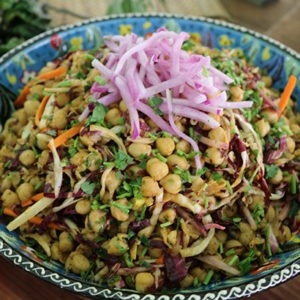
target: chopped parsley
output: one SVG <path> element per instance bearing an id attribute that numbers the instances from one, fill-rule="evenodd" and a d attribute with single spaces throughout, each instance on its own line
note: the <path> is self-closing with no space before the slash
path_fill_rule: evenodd
<path id="1" fill-rule="evenodd" d="M 105 85 L 107 83 L 105 79 L 102 77 L 98 75 L 94 78 L 97 83 L 101 85 Z"/>
<path id="2" fill-rule="evenodd" d="M 99 103 L 93 99 L 91 99 L 90 102 L 94 103 L 95 106 L 93 110 L 92 114 L 89 118 L 87 123 L 89 124 L 87 125 L 94 124 L 102 125 L 104 124 L 104 120 L 107 110 L 107 106 L 106 108 L 103 104 Z"/>
<path id="3" fill-rule="evenodd" d="M 71 146 L 68 149 L 68 154 L 71 156 L 69 157 L 73 157 L 78 151 L 78 148 L 79 140 L 77 136 L 73 141 Z"/>
<path id="4" fill-rule="evenodd" d="M 133 162 L 133 158 L 129 155 L 123 151 L 119 149 L 117 153 L 115 155 L 115 167 L 120 170 L 125 170 L 127 166 Z"/>
<path id="5" fill-rule="evenodd" d="M 82 191 L 85 192 L 85 193 L 90 195 L 93 194 L 93 193 L 95 189 L 96 184 L 93 182 L 86 181 L 82 183 L 81 186 Z"/>
<path id="6" fill-rule="evenodd" d="M 153 97 L 151 98 L 147 101 L 148 105 L 152 108 L 155 113 L 156 114 L 160 116 L 164 115 L 164 114 L 158 107 L 159 105 L 163 103 L 163 99 L 162 99 L 158 97 Z"/>
<path id="7" fill-rule="evenodd" d="M 127 204 L 129 205 L 124 205 L 119 203 L 115 201 L 110 201 L 110 205 L 114 206 L 120 209 L 123 213 L 128 214 L 129 214 L 130 210 L 132 207 L 132 203 Z"/>
<path id="8" fill-rule="evenodd" d="M 264 217 L 265 213 L 264 215 L 264 209 L 262 205 L 261 207 L 261 205 L 257 203 L 252 214 L 253 217 L 257 225 L 259 225 Z"/>
<path id="9" fill-rule="evenodd" d="M 266 171 L 266 179 L 270 179 L 275 177 L 279 170 L 279 167 L 275 165 L 265 165 Z"/>

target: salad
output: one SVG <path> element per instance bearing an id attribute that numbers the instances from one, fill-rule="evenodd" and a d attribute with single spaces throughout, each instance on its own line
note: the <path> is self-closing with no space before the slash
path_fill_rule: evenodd
<path id="1" fill-rule="evenodd" d="M 125 36 L 106 36 L 103 48 L 90 51 L 75 51 L 48 63 L 38 74 L 27 83 L 15 102 L 17 109 L 6 123 L 0 135 L 0 206 L 9 230 L 19 230 L 21 239 L 35 249 L 36 255 L 45 260 L 53 259 L 63 264 L 66 270 L 78 274 L 84 279 L 117 288 L 128 288 L 143 292 L 156 291 L 202 285 L 231 276 L 242 276 L 267 263 L 271 256 L 287 249 L 289 240 L 299 232 L 300 214 L 299 192 L 300 116 L 291 97 L 297 79 L 292 75 L 283 93 L 272 88 L 272 79 L 261 70 L 247 61 L 241 49 L 219 50 L 206 48 L 194 37 L 185 32 L 177 33 L 162 28 L 144 38 L 131 33 Z"/>

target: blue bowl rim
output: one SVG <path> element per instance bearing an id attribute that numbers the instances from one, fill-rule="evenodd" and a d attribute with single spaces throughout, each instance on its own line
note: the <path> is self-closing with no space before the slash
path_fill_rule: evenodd
<path id="1" fill-rule="evenodd" d="M 60 274 L 47 267 L 42 265 L 13 248 L 0 237 L 0 255 L 14 263 L 15 265 L 36 276 L 57 286 L 79 294 L 91 297 L 100 297 L 123 300 L 127 299 L 144 300 L 186 300 L 235 299 L 243 297 L 248 297 L 258 292 L 263 291 L 280 284 L 300 274 L 300 257 L 286 266 L 276 270 L 266 276 L 258 278 L 249 282 L 226 288 L 211 290 L 210 292 L 180 293 L 174 292 L 158 294 L 142 294 L 129 290 L 119 290 L 106 288 L 91 284 L 81 280 L 76 281 L 65 274 Z M 57 27 L 44 32 L 24 42 L 0 57 L 0 66 L 12 57 L 28 47 L 43 39 L 51 36 L 56 33 L 67 31 L 76 28 L 100 22 L 118 19 L 143 18 L 149 18 L 154 17 L 198 21 L 231 29 L 242 33 L 246 33 L 270 44 L 290 55 L 300 62 L 300 53 L 286 46 L 280 42 L 263 34 L 257 32 L 248 28 L 225 21 L 205 17 L 187 16 L 169 13 L 135 13 L 131 14 L 122 14 L 93 18 L 72 24 Z"/>

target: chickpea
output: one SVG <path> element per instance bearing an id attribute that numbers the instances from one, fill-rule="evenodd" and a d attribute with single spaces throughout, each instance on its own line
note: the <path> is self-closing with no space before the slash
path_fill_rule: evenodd
<path id="1" fill-rule="evenodd" d="M 59 244 L 58 242 L 54 242 L 51 246 L 51 256 L 53 260 L 60 261 L 61 263 L 65 263 L 66 259 L 67 259 L 67 255 L 66 253 L 62 253 L 59 248 Z"/>
<path id="2" fill-rule="evenodd" d="M 153 178 L 149 176 L 146 176 L 142 178 L 141 190 L 143 197 L 152 197 L 156 196 L 160 194 L 160 189 L 158 184 Z"/>
<path id="3" fill-rule="evenodd" d="M 226 134 L 225 130 L 221 127 L 216 127 L 218 128 L 214 128 L 209 131 L 208 136 L 211 139 L 222 142 L 226 142 L 227 140 Z"/>
<path id="4" fill-rule="evenodd" d="M 265 118 L 270 124 L 275 124 L 278 122 L 279 116 L 278 118 L 278 113 L 276 111 L 269 109 L 267 109 L 262 111 L 262 114 Z"/>
<path id="5" fill-rule="evenodd" d="M 102 161 L 102 157 L 100 153 L 98 152 L 92 152 L 88 154 L 85 161 L 86 164 L 88 169 L 93 172 L 94 171 L 98 170 Z"/>
<path id="6" fill-rule="evenodd" d="M 278 170 L 275 176 L 271 178 L 270 178 L 269 182 L 270 180 L 270 183 L 276 185 L 282 182 L 283 176 L 281 169 L 278 169 Z"/>
<path id="7" fill-rule="evenodd" d="M 59 250 L 64 253 L 67 252 L 71 252 L 74 248 L 74 244 L 73 239 L 69 233 L 67 232 L 62 232 L 59 237 Z"/>
<path id="8" fill-rule="evenodd" d="M 68 94 L 66 93 L 60 93 L 57 95 L 56 96 L 55 100 L 58 106 L 60 107 L 64 107 L 70 100 L 70 98 Z"/>
<path id="9" fill-rule="evenodd" d="M 230 87 L 231 100 L 232 99 L 234 101 L 242 101 L 244 96 L 244 92 L 240 87 L 236 86 L 234 86 Z"/>
<path id="10" fill-rule="evenodd" d="M 161 180 L 160 179 L 160 184 L 164 189 L 165 190 L 171 194 L 177 194 L 181 191 L 182 187 L 182 183 L 181 178 L 179 175 L 175 174 L 168 174 L 168 175 Z"/>
<path id="11" fill-rule="evenodd" d="M 177 155 L 173 154 L 167 157 L 167 163 L 169 167 L 172 171 L 178 166 L 180 168 L 184 170 L 188 170 L 189 169 L 189 165 L 188 162 L 185 157 L 181 157 Z"/>
<path id="12" fill-rule="evenodd" d="M 36 142 L 39 149 L 44 150 L 48 149 L 48 144 L 51 139 L 51 136 L 45 134 L 39 133 L 36 136 Z"/>
<path id="13" fill-rule="evenodd" d="M 249 224 L 242 222 L 240 224 L 241 235 L 240 233 L 239 239 L 241 243 L 245 246 L 249 245 L 249 244 L 254 237 L 254 233 L 251 228 Z"/>
<path id="14" fill-rule="evenodd" d="M 176 145 L 176 150 L 183 151 L 185 153 L 189 153 L 191 151 L 191 147 L 189 143 L 186 141 L 182 139 L 182 140 L 179 141 Z"/>
<path id="15" fill-rule="evenodd" d="M 130 166 L 126 171 L 126 172 L 130 177 L 131 179 L 135 179 L 139 177 L 142 177 L 144 174 L 145 173 L 143 169 L 137 165 L 132 165 L 134 166 Z"/>
<path id="16" fill-rule="evenodd" d="M 197 278 L 199 282 L 203 282 L 204 279 L 207 273 L 204 269 L 202 269 L 199 267 L 193 267 L 195 268 L 191 269 L 190 274 L 195 278 Z"/>
<path id="17" fill-rule="evenodd" d="M 160 213 L 159 217 L 159 221 L 162 223 L 168 222 L 173 223 L 174 223 L 174 222 L 176 218 L 177 213 L 176 213 L 175 209 L 171 208 L 169 208 L 165 210 Z"/>
<path id="18" fill-rule="evenodd" d="M 210 255 L 213 255 L 217 253 L 219 248 L 220 244 L 219 240 L 214 236 L 209 243 L 205 251 Z"/>
<path id="19" fill-rule="evenodd" d="M 120 101 L 119 106 L 119 107 L 122 112 L 126 112 L 127 111 L 127 107 L 125 102 L 124 100 Z"/>
<path id="20" fill-rule="evenodd" d="M 20 202 L 17 194 L 9 189 L 6 189 L 3 194 L 2 193 L 1 199 L 3 202 L 3 207 L 11 207 L 16 204 L 20 204 L 18 203 Z"/>
<path id="21" fill-rule="evenodd" d="M 262 80 L 265 84 L 265 85 L 267 88 L 272 86 L 272 78 L 269 76 L 262 76 Z"/>
<path id="22" fill-rule="evenodd" d="M 154 278 L 152 274 L 147 272 L 140 272 L 142 273 L 138 273 L 135 278 L 135 289 L 139 292 L 145 292 L 151 288 L 153 286 L 154 282 Z"/>
<path id="23" fill-rule="evenodd" d="M 72 252 L 68 258 L 66 262 L 66 267 L 67 269 L 71 269 L 75 274 L 79 274 L 82 272 L 88 271 L 88 270 L 90 267 L 90 263 L 87 257 L 80 253 L 74 252 Z"/>
<path id="24" fill-rule="evenodd" d="M 128 153 L 132 156 L 137 160 L 140 160 L 141 158 L 141 156 L 145 155 L 149 156 L 151 153 L 151 146 L 147 144 L 139 143 L 133 143 L 129 145 L 128 149 Z"/>
<path id="25" fill-rule="evenodd" d="M 276 214 L 274 207 L 271 205 L 269 205 L 266 215 L 266 218 L 269 223 L 272 223 L 274 221 Z"/>
<path id="26" fill-rule="evenodd" d="M 151 158 L 151 159 L 147 161 L 146 169 L 148 173 L 154 180 L 158 181 L 165 177 L 169 172 L 169 169 L 167 164 L 163 162 L 156 158 Z"/>
<path id="27" fill-rule="evenodd" d="M 12 183 L 10 179 L 11 178 L 5 177 L 7 178 L 4 178 L 0 185 L 0 189 L 2 192 L 6 190 L 11 188 L 12 187 Z"/>
<path id="28" fill-rule="evenodd" d="M 79 201 L 78 201 L 75 206 L 75 209 L 78 214 L 85 215 L 89 213 L 91 209 L 91 204 L 89 200 L 83 199 Z"/>
<path id="29" fill-rule="evenodd" d="M 68 124 L 67 113 L 66 109 L 55 109 L 52 120 L 50 124 L 50 127 L 56 129 L 64 129 L 67 125 Z"/>
<path id="30" fill-rule="evenodd" d="M 49 158 L 49 151 L 47 150 L 43 150 L 40 155 L 38 159 L 38 166 L 39 168 L 43 168 L 47 163 Z"/>
<path id="31" fill-rule="evenodd" d="M 269 132 L 271 128 L 269 122 L 264 119 L 260 119 L 262 120 L 257 121 L 255 124 L 259 133 L 261 137 L 265 137 Z"/>
<path id="32" fill-rule="evenodd" d="M 156 146 L 159 152 L 164 156 L 168 156 L 172 154 L 175 149 L 175 144 L 173 140 L 169 137 L 165 137 L 161 138 L 158 138 L 156 141 Z"/>
<path id="33" fill-rule="evenodd" d="M 36 160 L 34 152 L 32 150 L 28 149 L 29 150 L 25 150 L 20 154 L 19 159 L 20 161 L 23 165 L 28 167 L 28 166 L 32 165 L 35 161 Z"/>
<path id="34" fill-rule="evenodd" d="M 21 177 L 19 172 L 10 172 L 10 175 L 9 173 L 10 180 L 14 188 L 18 188 L 17 187 L 19 184 L 21 180 Z"/>
<path id="35" fill-rule="evenodd" d="M 121 111 L 117 108 L 112 108 L 106 113 L 105 117 L 105 121 L 110 124 L 114 126 L 120 124 L 120 120 L 122 116 L 121 113 Z"/>
<path id="36" fill-rule="evenodd" d="M 113 255 L 120 256 L 124 254 L 129 248 L 127 241 L 125 239 L 118 236 L 114 236 L 111 240 L 108 241 L 107 252 L 109 255 Z"/>
<path id="37" fill-rule="evenodd" d="M 221 165 L 223 163 L 224 159 L 224 156 L 223 158 L 222 154 L 217 148 L 209 147 L 208 149 L 207 147 L 206 153 L 209 164 L 210 163 L 216 166 Z"/>
<path id="38" fill-rule="evenodd" d="M 23 202 L 29 199 L 33 196 L 34 192 L 34 188 L 32 184 L 28 183 L 23 183 L 17 188 L 17 192 L 18 198 L 19 198 L 21 202 Z"/>
<path id="39" fill-rule="evenodd" d="M 293 138 L 289 137 L 287 137 L 287 147 L 289 152 L 292 153 L 295 151 L 296 143 L 295 145 L 295 140 Z"/>
<path id="40" fill-rule="evenodd" d="M 24 104 L 24 109 L 26 113 L 29 117 L 31 117 L 35 115 L 37 110 L 38 110 L 40 103 L 38 101 L 34 100 L 27 100 Z"/>
<path id="41" fill-rule="evenodd" d="M 22 126 L 25 126 L 27 122 L 28 118 L 27 113 L 26 113 L 24 108 L 20 109 L 19 109 L 15 111 L 15 112 L 11 115 L 19 121 Z"/>
<path id="42" fill-rule="evenodd" d="M 226 242 L 227 238 L 227 233 L 221 230 L 217 230 L 215 235 L 220 242 L 220 243 L 224 244 Z"/>
<path id="43" fill-rule="evenodd" d="M 188 288 L 189 287 L 193 284 L 194 280 L 193 276 L 189 274 L 187 274 L 180 282 L 180 287 L 184 288 Z"/>
<path id="44" fill-rule="evenodd" d="M 71 157 L 70 161 L 72 165 L 73 164 L 79 166 L 83 165 L 86 157 L 87 157 L 87 152 L 80 150 L 72 157 Z"/>
<path id="45" fill-rule="evenodd" d="M 42 94 L 44 89 L 44 85 L 42 84 L 36 84 L 30 87 L 30 93 L 33 94 L 38 94 L 40 97 Z"/>
<path id="46" fill-rule="evenodd" d="M 101 233 L 103 232 L 105 228 L 106 218 L 106 214 L 103 210 L 97 209 L 99 210 L 91 210 L 88 216 L 88 220 L 89 226 L 95 233 Z"/>
<path id="47" fill-rule="evenodd" d="M 256 205 L 259 204 L 259 205 L 264 206 L 264 196 L 260 195 L 253 195 L 252 198 L 252 202 L 250 202 L 248 206 L 250 209 L 251 210 L 253 211 L 254 210 Z"/>
<path id="48" fill-rule="evenodd" d="M 110 207 L 110 211 L 112 216 L 119 221 L 127 221 L 129 218 L 129 214 L 126 213 L 116 206 L 112 205 Z M 119 199 L 115 201 L 117 203 L 123 206 L 128 206 L 128 200 L 124 198 L 125 199 Z"/>

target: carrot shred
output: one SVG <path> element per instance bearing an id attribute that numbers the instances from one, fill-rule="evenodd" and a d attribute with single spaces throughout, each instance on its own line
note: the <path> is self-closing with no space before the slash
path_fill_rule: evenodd
<path id="1" fill-rule="evenodd" d="M 61 66 L 57 68 L 48 72 L 42 74 L 36 77 L 39 79 L 42 80 L 48 79 L 51 79 L 55 77 L 63 74 L 67 72 L 67 69 L 65 67 Z"/>
<path id="2" fill-rule="evenodd" d="M 81 122 L 68 130 L 64 132 L 60 135 L 55 138 L 54 140 L 54 144 L 55 148 L 59 147 L 60 146 L 67 142 L 67 141 L 79 133 L 83 125 L 83 122 Z M 51 150 L 51 147 L 49 143 L 48 146 Z"/>
<path id="3" fill-rule="evenodd" d="M 156 263 L 160 265 L 163 265 L 165 262 L 165 258 L 163 254 L 161 257 L 160 255 L 160 257 L 156 259 Z"/>
<path id="4" fill-rule="evenodd" d="M 35 116 L 35 123 L 38 127 L 39 126 L 41 117 L 42 117 L 45 107 L 49 98 L 49 96 L 45 95 L 47 96 L 44 96 L 40 104 Z"/>
<path id="5" fill-rule="evenodd" d="M 48 227 L 51 229 L 62 230 L 65 228 L 61 227 L 63 226 L 54 222 L 50 222 L 48 225 Z"/>
<path id="6" fill-rule="evenodd" d="M 294 89 L 296 85 L 297 79 L 294 75 L 291 75 L 284 90 L 282 94 L 279 102 L 278 105 L 279 110 L 278 113 L 279 117 L 282 114 L 286 107 L 288 103 Z"/>
<path id="7" fill-rule="evenodd" d="M 14 217 L 17 217 L 17 215 L 11 208 L 7 207 L 6 206 L 3 210 L 3 214 L 16 218 Z"/>
<path id="8" fill-rule="evenodd" d="M 39 193 L 35 195 L 34 196 L 27 200 L 22 202 L 21 205 L 22 207 L 26 207 L 32 204 L 32 203 L 37 201 L 44 197 L 44 194 L 43 193 Z"/>
<path id="9" fill-rule="evenodd" d="M 34 197 L 33 195 L 31 199 L 34 201 L 37 201 L 43 198 L 44 197 L 44 193 L 37 193 L 39 194 L 35 194 Z"/>
<path id="10" fill-rule="evenodd" d="M 26 84 L 22 90 L 20 94 L 17 98 L 14 103 L 16 107 L 18 107 L 22 105 L 25 101 L 26 97 L 30 91 L 30 85 L 28 84 Z"/>
<path id="11" fill-rule="evenodd" d="M 36 78 L 39 80 L 48 80 L 60 75 L 61 75 L 67 72 L 67 70 L 65 67 L 61 66 L 60 67 L 45 73 L 37 76 Z M 30 82 L 26 84 L 20 94 L 17 98 L 14 103 L 16 107 L 18 107 L 24 104 L 27 95 L 29 94 L 32 81 L 30 81 Z"/>
<path id="12" fill-rule="evenodd" d="M 41 217 L 35 216 L 31 218 L 30 217 L 29 222 L 33 224 L 40 225 L 42 223 L 43 219 Z"/>

